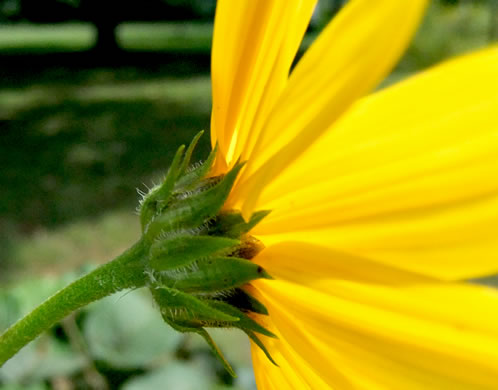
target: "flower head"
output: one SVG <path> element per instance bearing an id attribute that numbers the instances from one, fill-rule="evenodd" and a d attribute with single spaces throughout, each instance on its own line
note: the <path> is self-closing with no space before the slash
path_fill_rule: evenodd
<path id="1" fill-rule="evenodd" d="M 493 48 L 448 62 L 387 89 L 365 96 L 380 82 L 398 60 L 414 32 L 426 6 L 426 0 L 350 0 L 290 72 L 316 1 L 302 0 L 219 0 L 216 14 L 212 63 L 213 106 L 211 136 L 213 146 L 218 145 L 213 175 L 225 174 L 240 161 L 246 161 L 223 208 L 240 211 L 247 221 L 256 210 L 273 211 L 249 232 L 266 246 L 253 260 L 273 276 L 276 280 L 255 279 L 245 289 L 267 307 L 270 316 L 250 315 L 279 338 L 263 338 L 263 343 L 279 366 L 273 365 L 258 347 L 252 350 L 258 389 L 495 389 L 498 383 L 498 294 L 492 289 L 460 281 L 498 272 L 498 180 L 498 48 Z"/>

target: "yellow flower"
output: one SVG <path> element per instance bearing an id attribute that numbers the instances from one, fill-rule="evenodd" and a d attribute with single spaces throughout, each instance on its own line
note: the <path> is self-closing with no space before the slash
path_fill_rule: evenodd
<path id="1" fill-rule="evenodd" d="M 254 259 L 277 280 L 256 280 L 248 287 L 268 308 L 270 315 L 257 317 L 280 337 L 263 340 L 279 367 L 274 366 L 257 347 L 252 350 L 258 389 L 498 389 L 498 294 L 492 289 L 458 281 L 498 272 L 498 49 L 494 48 L 454 60 L 384 90 L 366 96 L 391 69 L 407 45 L 427 5 L 425 0 L 351 0 L 328 26 L 289 75 L 289 71 L 315 5 L 315 0 L 219 0 L 216 13 L 212 63 L 213 104 L 211 138 L 219 146 L 215 170 L 223 174 L 239 160 L 247 162 L 225 206 L 241 210 L 246 218 L 255 210 L 273 210 L 251 233 L 267 247 Z"/>

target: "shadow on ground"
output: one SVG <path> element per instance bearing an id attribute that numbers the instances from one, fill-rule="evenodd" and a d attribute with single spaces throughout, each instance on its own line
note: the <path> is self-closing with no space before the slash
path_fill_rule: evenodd
<path id="1" fill-rule="evenodd" d="M 160 52 L 120 51 L 105 53 L 92 51 L 62 52 L 44 52 L 36 51 L 32 52 L 24 50 L 10 52 L 0 51 L 0 87 L 20 87 L 36 83 L 44 82 L 58 84 L 76 83 L 85 81 L 92 72 L 100 68 L 114 73 L 117 79 L 145 78 L 149 79 L 166 75 L 174 75 L 174 77 L 186 77 L 209 74 L 210 58 L 209 52 Z M 66 74 L 71 74 L 71 79 L 66 78 Z"/>
<path id="2" fill-rule="evenodd" d="M 2 171 L 0 178 L 0 226 L 26 233 L 34 230 L 40 226 L 54 226 L 80 217 L 97 215 L 102 212 L 123 207 L 133 209 L 137 203 L 136 188 L 150 183 L 151 176 L 158 176 L 167 168 L 173 153 L 180 144 L 189 142 L 197 131 L 209 128 L 210 93 L 209 82 L 209 57 L 204 54 L 152 53 L 119 52 L 112 57 L 100 57 L 91 52 L 66 53 L 2 55 L 0 61 L 0 164 Z M 208 152 L 208 137 L 204 136 L 196 157 L 204 157 Z"/>

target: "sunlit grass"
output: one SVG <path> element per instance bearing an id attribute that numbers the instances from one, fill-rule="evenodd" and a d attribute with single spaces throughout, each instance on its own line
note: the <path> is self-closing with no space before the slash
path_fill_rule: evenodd
<path id="1" fill-rule="evenodd" d="M 140 237 L 140 231 L 137 216 L 131 211 L 116 211 L 99 217 L 83 219 L 52 229 L 40 229 L 28 237 L 17 236 L 13 238 L 8 255 L 10 262 L 16 262 L 15 272 L 17 278 L 31 274 L 58 275 L 89 263 L 98 264 L 113 258 L 119 254 Z"/>
<path id="2" fill-rule="evenodd" d="M 95 37 L 95 31 L 91 24 L 75 23 L 38 25 L 30 24 L 16 24 L 0 25 L 0 50 L 20 52 L 30 50 L 47 52 L 53 50 L 73 51 L 89 49 L 92 45 Z"/>
<path id="3" fill-rule="evenodd" d="M 96 33 L 94 26 L 88 23 L 77 23 L 72 22 L 57 24 L 12 24 L 0 26 L 0 51 L 9 53 L 34 52 L 69 51 L 80 51 L 90 49 L 94 44 Z M 212 34 L 212 23 L 175 22 L 137 23 L 125 22 L 117 28 L 117 38 L 122 48 L 133 50 L 176 51 L 195 51 L 209 53 Z"/>
<path id="4" fill-rule="evenodd" d="M 212 35 L 212 23 L 198 23 L 178 22 L 176 23 L 126 23 L 118 28 L 118 32 L 119 40 L 123 48 L 135 50 L 166 50 L 187 52 L 192 51 L 204 52 L 209 53 L 211 45 Z"/>
<path id="5" fill-rule="evenodd" d="M 4 120 L 3 133 L 4 145 L 3 156 L 6 160 L 0 180 L 3 190 L 0 194 L 0 209 L 3 218 L 32 229 L 42 225 L 54 226 L 88 215 L 97 215 L 110 208 L 126 208 L 132 211 L 136 204 L 136 188 L 151 184 L 151 180 L 164 173 L 176 148 L 182 143 L 188 142 L 196 132 L 209 126 L 210 90 L 209 78 L 205 75 L 189 79 L 168 77 L 117 80 L 112 77 L 98 77 L 79 83 L 70 83 L 70 72 L 61 76 L 67 82 L 52 83 L 46 82 L 30 86 L 0 90 L 0 118 Z M 204 137 L 195 159 L 202 158 L 207 154 L 208 138 Z"/>
<path id="6" fill-rule="evenodd" d="M 0 117 L 11 118 L 20 112 L 38 106 L 62 103 L 66 100 L 73 100 L 81 104 L 100 103 L 108 101 L 132 102 L 138 100 L 148 100 L 152 102 L 166 98 L 173 97 L 178 104 L 203 104 L 210 95 L 210 85 L 208 76 L 185 79 L 177 79 L 169 77 L 150 80 L 134 80 L 117 82 L 113 80 L 102 81 L 102 79 L 88 80 L 84 85 L 72 84 L 61 85 L 55 84 L 46 84 L 27 86 L 23 88 L 8 88 L 0 89 Z"/>

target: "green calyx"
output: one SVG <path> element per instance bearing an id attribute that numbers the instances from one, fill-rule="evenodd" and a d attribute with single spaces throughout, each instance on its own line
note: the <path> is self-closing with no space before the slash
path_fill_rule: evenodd
<path id="1" fill-rule="evenodd" d="M 267 315 L 267 311 L 263 304 L 243 290 L 243 286 L 253 280 L 261 278 L 271 279 L 264 269 L 250 260 L 264 247 L 259 241 L 249 235 L 249 231 L 267 215 L 267 211 L 256 212 L 249 221 L 245 221 L 239 212 L 221 210 L 244 163 L 239 163 L 223 176 L 208 177 L 216 154 L 215 148 L 206 161 L 192 169 L 188 169 L 192 153 L 202 133 L 201 131 L 194 139 L 188 148 L 180 147 L 164 180 L 143 197 L 139 209 L 143 240 L 148 252 L 148 259 L 145 271 L 149 279 L 149 287 L 165 322 L 178 331 L 197 333 L 202 336 L 229 372 L 235 374 L 205 329 L 209 327 L 241 329 L 260 347 L 273 363 L 273 360 L 256 333 L 275 338 L 276 336 L 251 318 L 251 313 Z"/>

